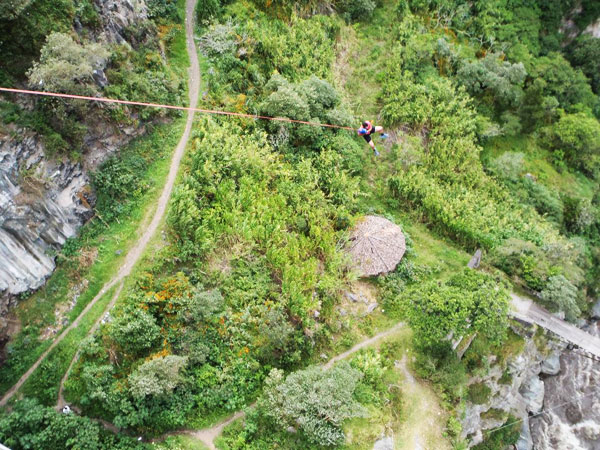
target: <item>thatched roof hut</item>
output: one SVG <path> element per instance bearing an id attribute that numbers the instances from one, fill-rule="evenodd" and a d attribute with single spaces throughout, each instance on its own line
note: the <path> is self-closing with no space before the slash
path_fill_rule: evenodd
<path id="1" fill-rule="evenodd" d="M 401 260 L 406 250 L 405 238 L 399 226 L 382 217 L 374 216 L 366 216 L 357 223 L 351 232 L 348 249 L 356 268 L 363 277 L 373 276 L 392 271 Z"/>

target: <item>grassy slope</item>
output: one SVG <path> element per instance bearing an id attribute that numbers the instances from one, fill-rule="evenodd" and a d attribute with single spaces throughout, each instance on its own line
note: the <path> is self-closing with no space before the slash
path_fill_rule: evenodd
<path id="1" fill-rule="evenodd" d="M 51 343 L 51 339 L 40 341 L 37 335 L 47 327 L 54 325 L 55 319 L 54 311 L 58 305 L 70 302 L 73 280 L 89 280 L 89 285 L 80 295 L 75 306 L 66 316 L 71 323 L 106 282 L 116 274 L 128 250 L 137 240 L 160 194 L 170 166 L 170 156 L 183 130 L 184 121 L 181 117 L 172 123 L 158 126 L 147 135 L 132 142 L 120 152 L 134 152 L 152 157 L 152 163 L 142 179 L 148 187 L 126 217 L 122 217 L 92 238 L 85 238 L 85 231 L 80 238 L 85 249 L 97 249 L 98 255 L 94 263 L 88 268 L 81 269 L 77 262 L 67 261 L 59 264 L 55 272 L 44 287 L 18 306 L 16 314 L 22 324 L 22 332 L 13 339 L 14 344 L 9 363 L 0 367 L 0 392 L 6 392 Z M 108 292 L 89 313 L 78 329 L 72 331 L 61 344 L 50 353 L 45 361 L 22 388 L 26 394 L 38 396 L 50 404 L 55 398 L 60 380 L 78 346 L 80 339 L 85 336 L 110 299 Z M 168 57 L 170 68 L 182 77 L 186 76 L 189 63 L 187 56 L 184 29 L 181 25 L 169 48 Z M 178 0 L 178 6 L 184 17 L 185 0 Z M 62 328 L 58 327 L 57 336 Z"/>
<path id="2" fill-rule="evenodd" d="M 377 411 L 369 418 L 352 421 L 347 428 L 348 448 L 358 449 L 371 448 L 373 444 L 383 433 L 395 436 L 396 448 L 407 449 L 420 448 L 451 448 L 443 436 L 446 420 L 446 414 L 441 407 L 434 391 L 427 383 L 415 379 L 398 367 L 393 378 L 385 381 L 401 386 L 403 398 L 403 412 L 401 421 L 394 420 L 392 416 Z M 380 108 L 378 100 L 380 89 L 378 81 L 385 57 L 383 45 L 387 38 L 389 29 L 396 14 L 390 12 L 394 2 L 385 2 L 383 7 L 378 9 L 370 20 L 347 27 L 342 32 L 342 40 L 348 42 L 340 54 L 342 60 L 337 62 L 336 79 L 339 88 L 344 90 L 355 116 L 377 121 Z M 433 275 L 438 279 L 445 279 L 465 266 L 471 256 L 447 241 L 434 235 L 410 210 L 402 210 L 390 202 L 387 193 L 387 179 L 392 174 L 393 154 L 389 151 L 394 144 L 376 140 L 376 144 L 380 150 L 384 148 L 380 159 L 370 161 L 362 186 L 364 194 L 361 208 L 364 212 L 384 215 L 398 223 L 411 236 L 416 256 L 413 262 L 417 265 L 437 267 L 439 271 Z M 410 362 L 412 342 L 409 333 L 396 337 L 402 349 L 399 359 L 405 354 Z M 379 319 L 376 313 L 375 320 L 385 323 L 385 319 Z"/>
<path id="3" fill-rule="evenodd" d="M 433 389 L 426 383 L 418 381 L 410 382 L 403 371 L 396 369 L 386 373 L 386 383 L 401 386 L 404 404 L 401 413 L 384 409 L 371 408 L 369 418 L 352 420 L 345 428 L 348 438 L 344 448 L 359 449 L 372 448 L 373 443 L 384 433 L 395 435 L 397 448 L 414 449 L 415 434 L 426 449 L 432 444 L 440 448 L 450 448 L 442 436 L 444 430 L 446 413 L 441 409 Z M 394 2 L 385 2 L 385 6 L 376 11 L 373 18 L 367 22 L 343 27 L 337 50 L 338 58 L 334 65 L 334 83 L 356 116 L 377 121 L 380 108 L 378 75 L 382 69 L 383 46 L 393 15 L 388 12 Z M 434 266 L 440 270 L 433 276 L 443 279 L 463 268 L 471 256 L 446 241 L 434 235 L 409 211 L 400 210 L 388 201 L 386 181 L 391 171 L 392 160 L 388 153 L 384 152 L 381 159 L 367 158 L 365 165 L 365 176 L 362 181 L 363 196 L 360 208 L 364 214 L 379 214 L 393 219 L 411 236 L 416 254 L 413 262 L 417 265 Z M 340 319 L 342 326 L 340 332 L 333 337 L 329 346 L 316 353 L 312 363 L 320 363 L 321 353 L 331 356 L 342 352 L 357 343 L 393 325 L 394 321 L 378 308 L 372 314 L 362 317 L 346 316 Z M 411 331 L 407 329 L 390 339 L 399 343 L 398 360 L 405 354 L 411 359 Z M 375 301 L 379 298 L 376 282 L 360 281 L 349 286 L 349 290 L 369 292 Z M 432 412 L 436 414 L 436 419 L 433 423 L 425 420 Z M 341 306 L 351 311 L 352 305 L 344 301 Z M 365 152 L 371 153 L 365 143 Z M 378 147 L 384 147 L 376 140 Z"/>
<path id="4" fill-rule="evenodd" d="M 506 152 L 519 152 L 524 154 L 525 158 L 524 173 L 530 173 L 537 177 L 538 181 L 554 191 L 573 196 L 591 199 L 595 192 L 597 185 L 591 180 L 579 172 L 568 170 L 559 173 L 551 163 L 552 156 L 548 150 L 540 148 L 533 137 L 525 136 L 518 136 L 514 137 L 498 137 L 489 140 L 484 147 L 482 154 L 483 160 L 496 158 Z"/>

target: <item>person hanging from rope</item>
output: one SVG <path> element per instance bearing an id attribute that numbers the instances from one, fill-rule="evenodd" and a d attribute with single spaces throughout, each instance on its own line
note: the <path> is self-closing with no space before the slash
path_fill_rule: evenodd
<path id="1" fill-rule="evenodd" d="M 380 156 L 380 154 L 376 148 L 374 143 L 371 137 L 372 134 L 376 133 L 380 133 L 382 139 L 388 138 L 387 134 L 383 133 L 383 126 L 375 126 L 369 121 L 364 121 L 361 128 L 358 129 L 358 135 L 362 136 L 370 146 L 373 150 L 375 157 Z"/>

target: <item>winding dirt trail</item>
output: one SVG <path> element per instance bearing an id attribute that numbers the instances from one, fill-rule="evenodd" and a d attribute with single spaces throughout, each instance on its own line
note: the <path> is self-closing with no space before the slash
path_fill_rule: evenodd
<path id="1" fill-rule="evenodd" d="M 168 436 L 183 435 L 187 435 L 197 439 L 211 450 L 216 450 L 214 441 L 221 433 L 225 427 L 236 420 L 244 417 L 245 413 L 243 411 L 239 411 L 210 427 L 198 430 L 183 430 L 167 433 L 151 441 L 152 442 L 159 442 L 164 441 Z M 346 358 L 364 348 L 372 344 L 401 330 L 406 325 L 400 322 L 392 327 L 375 335 L 370 338 L 360 342 L 347 351 L 333 357 L 323 365 L 324 370 L 332 367 L 334 363 Z"/>
<path id="2" fill-rule="evenodd" d="M 107 292 L 113 287 L 124 280 L 130 273 L 141 256 L 164 216 L 184 152 L 190 136 L 194 117 L 193 111 L 188 111 L 185 130 L 173 154 L 169 172 L 155 211 L 151 221 L 140 238 L 126 256 L 124 261 L 117 274 L 113 279 L 106 283 L 75 320 L 65 329 L 61 333 L 44 353 L 38 359 L 5 394 L 0 401 L 0 406 L 5 406 L 8 402 L 27 380 L 51 351 L 65 338 L 68 333 L 79 325 L 82 319 L 100 299 Z M 197 0 L 186 0 L 186 14 L 185 25 L 187 49 L 190 62 L 188 88 L 189 86 L 189 106 L 194 109 L 197 105 L 200 83 L 200 69 L 194 39 L 194 11 Z M 71 368 L 77 355 L 76 354 L 69 368 Z"/>
<path id="3" fill-rule="evenodd" d="M 429 386 L 416 380 L 408 368 L 406 353 L 395 367 L 402 372 L 404 379 L 401 388 L 406 406 L 405 408 L 407 415 L 396 437 L 396 448 L 406 450 L 424 450 L 428 449 L 445 450 L 450 450 L 451 446 L 444 434 L 444 429 L 446 421 L 446 413 L 441 407 L 436 395 Z"/>

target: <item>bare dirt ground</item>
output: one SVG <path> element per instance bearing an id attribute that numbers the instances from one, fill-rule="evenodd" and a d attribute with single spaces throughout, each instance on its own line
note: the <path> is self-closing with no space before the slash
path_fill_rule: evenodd
<path id="1" fill-rule="evenodd" d="M 0 406 L 4 406 L 14 395 L 28 379 L 50 352 L 64 339 L 69 332 L 79 326 L 82 319 L 103 296 L 107 292 L 129 275 L 146 248 L 164 216 L 182 158 L 190 136 L 195 113 L 188 111 L 186 126 L 183 134 L 173 154 L 169 172 L 155 211 L 151 221 L 149 225 L 142 224 L 143 234 L 126 256 L 124 261 L 117 274 L 113 279 L 106 283 L 80 314 L 54 341 L 50 346 L 38 359 L 6 393 L 0 401 Z M 196 0 L 186 0 L 186 21 L 185 25 L 186 33 L 187 51 L 190 59 L 189 80 L 189 106 L 194 109 L 197 105 L 200 82 L 200 71 L 196 49 L 194 42 L 194 13 Z"/>
<path id="2" fill-rule="evenodd" d="M 443 436 L 446 420 L 446 414 L 440 406 L 434 393 L 429 386 L 417 381 L 408 369 L 406 354 L 397 366 L 404 376 L 404 381 L 401 385 L 405 403 L 406 419 L 396 436 L 397 448 L 409 450 L 448 450 L 452 447 Z"/>

